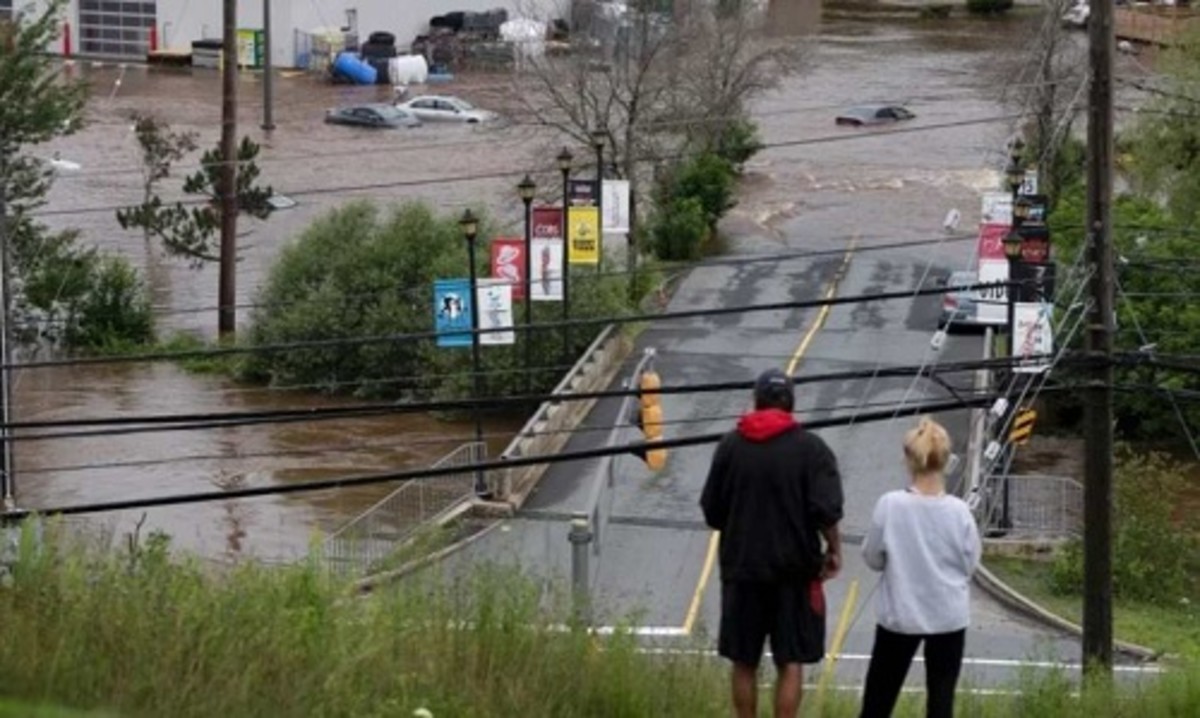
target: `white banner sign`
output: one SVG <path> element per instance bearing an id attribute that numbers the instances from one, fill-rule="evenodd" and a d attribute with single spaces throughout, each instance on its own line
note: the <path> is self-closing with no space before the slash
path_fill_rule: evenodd
<path id="1" fill-rule="evenodd" d="M 1015 354 L 1018 358 L 1053 354 L 1052 322 L 1052 305 L 1045 303 L 1016 303 L 1014 311 L 1014 320 L 1016 340 L 1014 344 Z M 1051 360 L 1047 359 L 1032 365 L 1013 368 L 1016 373 L 1042 373 L 1050 368 Z"/>
<path id="2" fill-rule="evenodd" d="M 604 180 L 602 186 L 603 232 L 622 234 L 629 232 L 630 199 L 630 183 L 626 180 Z"/>
<path id="3" fill-rule="evenodd" d="M 1039 187 L 1039 176 L 1037 168 L 1031 168 L 1026 170 L 1023 182 L 1019 190 L 1019 194 L 1024 196 L 1037 195 Z"/>
<path id="4" fill-rule="evenodd" d="M 986 288 L 978 290 L 980 298 L 977 303 L 977 320 L 981 323 L 1002 326 L 1007 324 L 1007 296 L 1006 287 Z M 1008 260 L 980 259 L 978 281 L 981 284 L 1008 281 Z"/>
<path id="5" fill-rule="evenodd" d="M 1010 193 L 1002 192 L 987 192 L 982 195 L 981 224 L 995 224 L 1012 225 L 1012 197 Z"/>
<path id="6" fill-rule="evenodd" d="M 512 284 L 502 279 L 477 279 L 476 308 L 478 315 L 478 326 L 480 330 L 487 330 L 513 327 Z M 480 345 L 510 345 L 515 343 L 515 331 L 480 333 L 479 340 Z"/>
<path id="7" fill-rule="evenodd" d="M 563 258 L 563 243 L 561 238 L 543 238 L 532 239 L 531 292 L 533 301 L 562 301 L 563 297 L 562 272 Z"/>

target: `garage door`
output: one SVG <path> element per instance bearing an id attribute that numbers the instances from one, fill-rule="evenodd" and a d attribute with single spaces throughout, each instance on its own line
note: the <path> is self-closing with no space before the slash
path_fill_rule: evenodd
<path id="1" fill-rule="evenodd" d="M 154 26 L 156 18 L 156 1 L 125 2 L 113 0 L 79 0 L 79 50 L 81 54 L 112 57 L 145 59 L 149 48 L 150 28 Z"/>

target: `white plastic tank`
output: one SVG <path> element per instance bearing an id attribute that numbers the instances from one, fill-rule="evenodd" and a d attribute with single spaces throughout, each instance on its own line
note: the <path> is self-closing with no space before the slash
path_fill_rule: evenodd
<path id="1" fill-rule="evenodd" d="M 420 55 L 405 55 L 389 59 L 389 77 L 391 84 L 396 85 L 424 84 L 427 80 L 429 68 L 425 57 Z"/>

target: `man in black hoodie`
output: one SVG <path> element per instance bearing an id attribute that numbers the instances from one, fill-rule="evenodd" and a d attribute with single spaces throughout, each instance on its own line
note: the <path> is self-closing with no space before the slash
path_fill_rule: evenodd
<path id="1" fill-rule="evenodd" d="M 821 582 L 835 576 L 842 562 L 838 523 L 842 517 L 843 494 L 836 458 L 821 438 L 801 428 L 793 417 L 794 399 L 793 381 L 783 372 L 773 368 L 758 377 L 754 391 L 755 406 L 717 446 L 700 502 L 707 524 L 720 533 L 719 560 L 722 585 L 722 608 L 719 635 L 719 653 L 733 662 L 732 685 L 734 708 L 739 717 L 757 716 L 757 672 L 766 639 L 770 637 L 773 659 L 778 669 L 775 702 L 775 716 L 797 716 L 802 692 L 803 664 L 819 662 L 825 653 L 825 609 Z"/>

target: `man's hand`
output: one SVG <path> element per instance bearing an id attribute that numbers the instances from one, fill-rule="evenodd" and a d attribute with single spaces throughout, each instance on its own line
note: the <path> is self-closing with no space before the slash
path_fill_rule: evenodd
<path id="1" fill-rule="evenodd" d="M 842 562 L 840 551 L 830 551 L 825 554 L 822 567 L 821 578 L 824 581 L 830 580 L 836 577 L 840 571 Z"/>

